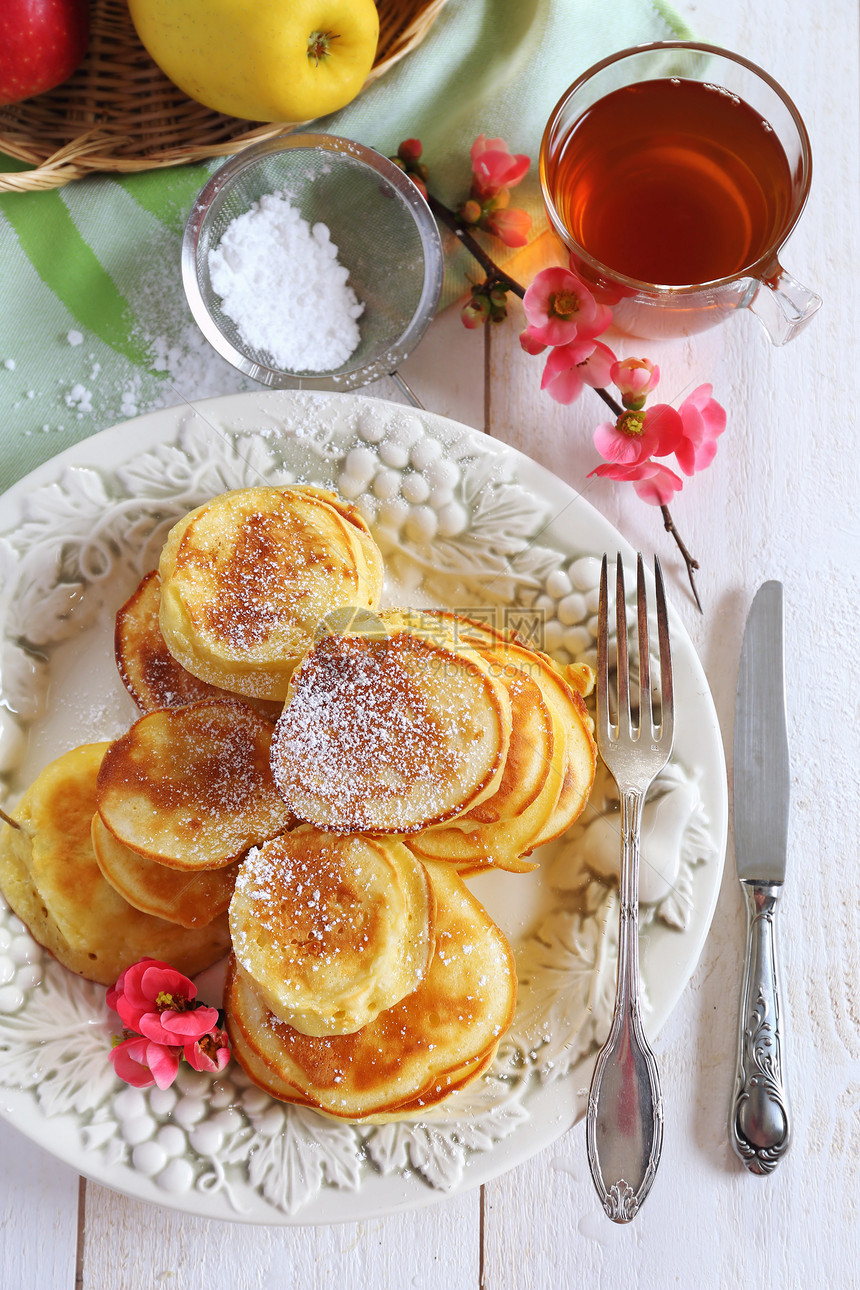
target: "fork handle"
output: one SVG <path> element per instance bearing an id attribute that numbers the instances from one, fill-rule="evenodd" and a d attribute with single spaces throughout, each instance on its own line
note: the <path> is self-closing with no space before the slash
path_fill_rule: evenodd
<path id="1" fill-rule="evenodd" d="M 598 1055 L 591 1084 L 586 1119 L 586 1148 L 593 1181 L 606 1213 L 614 1222 L 625 1223 L 634 1218 L 652 1185 L 661 1154 L 663 1130 L 663 1105 L 657 1063 L 644 1035 L 639 1000 L 638 901 L 639 845 L 644 793 L 626 788 L 620 792 L 622 847 L 616 1001 L 609 1037 Z"/>
<path id="2" fill-rule="evenodd" d="M 740 1010 L 737 1068 L 729 1129 L 733 1148 L 750 1171 L 760 1176 L 771 1173 L 788 1148 L 790 1137 L 790 1121 L 783 1071 L 783 1043 L 774 918 L 782 885 L 741 882 L 747 906 L 747 935 L 746 960 Z"/>

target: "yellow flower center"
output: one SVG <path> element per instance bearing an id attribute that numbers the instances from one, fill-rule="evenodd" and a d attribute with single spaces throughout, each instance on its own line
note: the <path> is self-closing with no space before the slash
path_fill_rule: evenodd
<path id="1" fill-rule="evenodd" d="M 172 1010 L 180 1012 L 188 1009 L 188 1000 L 183 998 L 178 998 L 168 991 L 162 991 L 155 997 L 155 1003 L 159 1011 Z"/>
<path id="2" fill-rule="evenodd" d="M 573 317 L 579 310 L 579 299 L 577 293 L 569 289 L 552 294 L 550 301 L 550 307 L 553 315 L 565 319 Z"/>
<path id="3" fill-rule="evenodd" d="M 619 417 L 616 424 L 619 431 L 629 437 L 634 438 L 639 436 L 643 433 L 645 425 L 645 413 L 629 410 Z"/>

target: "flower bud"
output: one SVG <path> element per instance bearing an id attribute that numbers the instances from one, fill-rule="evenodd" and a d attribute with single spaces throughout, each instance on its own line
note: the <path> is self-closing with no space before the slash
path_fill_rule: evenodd
<path id="1" fill-rule="evenodd" d="M 647 359 L 628 358 L 614 364 L 610 373 L 611 379 L 621 391 L 623 404 L 627 409 L 639 411 L 644 407 L 647 395 L 655 388 L 659 381 L 659 368 Z"/>
<path id="2" fill-rule="evenodd" d="M 510 204 L 510 191 L 506 188 L 501 188 L 483 202 L 484 215 L 488 215 L 498 210 L 504 210 L 508 208 Z"/>
<path id="3" fill-rule="evenodd" d="M 546 344 L 533 335 L 530 329 L 527 327 L 519 334 L 519 339 L 521 347 L 526 353 L 533 356 L 543 353 L 547 348 Z"/>
<path id="4" fill-rule="evenodd" d="M 483 213 L 480 203 L 473 199 L 468 199 L 462 206 L 459 213 L 464 222 L 471 224 L 476 224 L 481 218 Z"/>
<path id="5" fill-rule="evenodd" d="M 401 142 L 399 146 L 397 155 L 403 162 L 408 164 L 417 162 L 420 158 L 423 150 L 420 139 L 411 138 Z"/>
<path id="6" fill-rule="evenodd" d="M 490 310 L 489 299 L 484 295 L 473 295 L 471 299 L 464 305 L 461 314 L 461 319 L 466 329 L 475 329 L 483 325 L 487 320 Z"/>

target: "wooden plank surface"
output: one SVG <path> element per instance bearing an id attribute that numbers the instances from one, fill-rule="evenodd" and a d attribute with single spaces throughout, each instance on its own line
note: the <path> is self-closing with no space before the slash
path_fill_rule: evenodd
<path id="1" fill-rule="evenodd" d="M 0 1121 L 0 1234 L 0 1285 L 28 1290 L 70 1290 L 74 1286 L 79 1254 L 79 1204 L 82 1183 L 74 1170 L 58 1162 L 48 1153 L 35 1146 L 4 1121 Z"/>
<path id="2" fill-rule="evenodd" d="M 3 1216 L 0 1285 L 28 1290 L 72 1290 L 79 1261 L 81 1290 L 191 1289 L 200 1279 L 242 1290 L 273 1285 L 309 1290 L 328 1285 L 504 1290 L 576 1286 L 629 1288 L 855 1285 L 860 1242 L 860 1038 L 857 1003 L 860 949 L 856 845 L 845 825 L 857 817 L 857 696 L 850 683 L 857 647 L 858 578 L 856 340 L 858 18 L 854 0 L 834 0 L 822 11 L 792 0 L 779 11 L 738 0 L 699 0 L 678 7 L 699 35 L 745 54 L 771 71 L 793 95 L 811 130 L 815 168 L 812 198 L 784 257 L 795 276 L 822 292 L 825 308 L 804 335 L 785 349 L 773 349 L 751 315 L 685 343 L 629 344 L 622 351 L 656 356 L 663 370 L 662 397 L 673 401 L 706 379 L 729 412 L 729 425 L 713 467 L 689 484 L 671 508 L 679 529 L 701 564 L 698 581 L 705 613 L 698 615 L 659 515 L 617 484 L 585 479 L 597 459 L 589 439 L 602 407 L 587 394 L 569 410 L 552 403 L 538 388 L 539 361 L 524 354 L 517 341 L 519 313 L 491 334 L 464 332 L 454 309 L 437 320 L 403 372 L 427 407 L 491 432 L 542 462 L 586 495 L 636 547 L 659 552 L 669 576 L 670 594 L 702 659 L 719 713 L 729 761 L 741 629 L 753 592 L 764 578 L 785 582 L 793 778 L 791 870 L 781 911 L 783 963 L 789 1008 L 794 1139 L 790 1154 L 770 1179 L 753 1178 L 735 1161 L 726 1139 L 743 937 L 742 912 L 730 851 L 712 931 L 690 986 L 656 1042 L 667 1108 L 664 1155 L 654 1191 L 634 1224 L 619 1229 L 603 1217 L 587 1173 L 582 1124 L 520 1167 L 477 1190 L 419 1211 L 328 1228 L 255 1228 L 186 1218 L 130 1200 L 91 1183 L 85 1187 L 85 1228 L 78 1258 L 78 1180 L 72 1172 L 1 1124 L 0 1212 Z"/>

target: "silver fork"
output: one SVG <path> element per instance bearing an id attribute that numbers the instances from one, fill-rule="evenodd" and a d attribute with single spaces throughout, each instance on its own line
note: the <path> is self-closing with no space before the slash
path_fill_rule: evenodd
<path id="1" fill-rule="evenodd" d="M 608 1217 L 622 1224 L 633 1219 L 650 1190 L 660 1158 L 663 1132 L 663 1108 L 658 1068 L 643 1031 L 639 997 L 638 889 L 641 818 L 645 797 L 655 776 L 667 763 L 673 743 L 674 713 L 671 658 L 664 587 L 659 563 L 655 556 L 656 603 L 660 669 L 660 725 L 655 727 L 652 708 L 649 639 L 644 569 L 641 555 L 637 559 L 637 600 L 639 672 L 639 715 L 636 729 L 631 715 L 623 563 L 618 555 L 616 577 L 617 673 L 618 712 L 616 725 L 611 724 L 609 710 L 607 559 L 603 558 L 600 587 L 597 674 L 597 747 L 619 790 L 622 854 L 616 999 L 610 1035 L 597 1057 L 590 1089 L 586 1121 L 586 1146 L 592 1177 Z"/>

